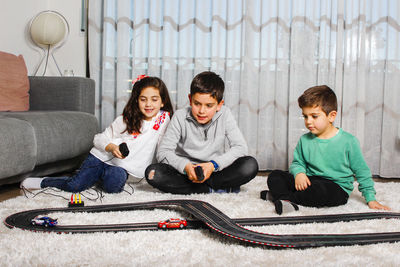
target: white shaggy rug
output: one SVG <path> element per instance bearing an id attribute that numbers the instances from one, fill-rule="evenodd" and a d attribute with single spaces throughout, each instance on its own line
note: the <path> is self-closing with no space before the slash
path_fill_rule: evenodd
<path id="1" fill-rule="evenodd" d="M 72 234 L 39 233 L 7 228 L 3 223 L 0 227 L 0 266 L 7 266 L 268 266 L 398 266 L 400 262 L 400 243 L 385 243 L 361 246 L 325 247 L 309 249 L 284 249 L 278 250 L 265 247 L 246 245 L 228 239 L 206 229 L 192 230 L 123 232 L 114 233 Z M 125 192 L 118 194 L 108 194 L 100 201 L 93 202 L 85 199 L 85 205 L 110 204 L 186 198 L 202 200 L 210 203 L 232 218 L 270 217 L 277 216 L 271 203 L 260 199 L 259 192 L 266 189 L 266 177 L 259 176 L 243 187 L 239 194 L 201 194 L 182 196 L 162 193 L 149 186 L 145 180 L 133 185 L 135 192 L 131 195 Z M 393 219 L 387 220 L 378 220 L 332 223 L 265 226 L 261 227 L 249 227 L 250 229 L 273 234 L 359 233 L 400 231 L 400 220 Z M 187 215 L 178 211 L 157 209 L 149 210 L 90 214 L 84 213 L 68 213 L 50 214 L 51 217 L 58 218 L 59 224 L 99 224 L 159 221 L 173 217 L 183 218 Z M 0 212 L 2 220 L 16 212 L 32 209 L 58 207 L 66 207 L 68 201 L 52 195 L 40 194 L 29 198 L 21 196 L 0 203 Z M 291 216 L 364 212 L 371 212 L 358 191 L 354 190 L 346 206 L 320 209 L 300 207 L 300 211 L 286 214 Z M 400 182 L 375 183 L 378 201 L 391 207 L 393 212 L 400 212 Z M 66 198 L 70 197 L 70 193 L 60 193 Z M 126 191 L 131 189 L 126 185 Z"/>

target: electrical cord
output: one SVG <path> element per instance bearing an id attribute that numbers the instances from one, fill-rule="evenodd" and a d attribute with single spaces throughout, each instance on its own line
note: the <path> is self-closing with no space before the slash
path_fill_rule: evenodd
<path id="1" fill-rule="evenodd" d="M 67 201 L 71 200 L 70 199 L 66 197 L 63 196 L 62 193 L 71 193 L 57 189 L 51 187 L 43 189 L 36 193 L 35 193 L 24 187 L 20 188 L 22 189 L 23 193 L 26 198 L 34 198 L 39 195 L 48 195 L 61 198 Z M 90 201 L 95 202 L 99 200 L 100 200 L 101 203 L 104 196 L 104 195 L 102 191 L 94 187 L 93 187 L 79 193 L 84 197 L 82 198 L 84 198 Z M 96 193 L 92 193 L 91 191 L 95 192 Z"/>

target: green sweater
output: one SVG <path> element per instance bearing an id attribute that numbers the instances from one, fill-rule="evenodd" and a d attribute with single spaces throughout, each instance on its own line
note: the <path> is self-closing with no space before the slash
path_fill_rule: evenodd
<path id="1" fill-rule="evenodd" d="M 354 176 L 359 184 L 358 188 L 367 202 L 375 200 L 375 190 L 370 170 L 363 157 L 359 143 L 356 137 L 340 129 L 334 137 L 327 139 L 321 139 L 310 133 L 304 134 L 300 139 L 295 149 L 293 162 L 290 167 L 290 172 L 295 176 L 299 173 L 304 173 L 308 176 L 319 176 L 331 180 L 337 184 L 350 195 L 354 188 L 353 184 L 354 180 Z"/>

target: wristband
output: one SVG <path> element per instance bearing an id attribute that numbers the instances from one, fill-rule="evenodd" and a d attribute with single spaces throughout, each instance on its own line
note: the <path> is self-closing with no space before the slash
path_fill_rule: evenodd
<path id="1" fill-rule="evenodd" d="M 219 169 L 219 165 L 213 160 L 210 160 L 210 161 L 214 166 L 214 171 L 217 171 Z"/>

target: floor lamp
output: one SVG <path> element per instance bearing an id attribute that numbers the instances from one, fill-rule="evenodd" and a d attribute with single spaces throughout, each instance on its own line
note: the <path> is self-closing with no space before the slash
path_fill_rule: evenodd
<path id="1" fill-rule="evenodd" d="M 60 48 L 66 41 L 70 32 L 69 25 L 67 21 L 64 16 L 59 13 L 55 11 L 47 10 L 39 13 L 31 20 L 29 28 L 30 35 L 32 40 L 43 52 L 43 56 L 34 73 L 35 77 L 37 73 L 44 60 L 46 59 L 45 64 L 43 75 L 44 76 L 46 72 L 50 56 L 52 57 L 59 72 L 62 77 L 62 74 L 60 69 L 54 56 L 54 51 Z"/>

